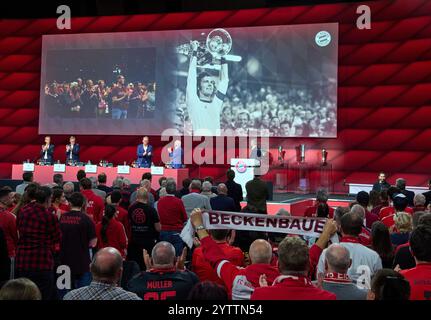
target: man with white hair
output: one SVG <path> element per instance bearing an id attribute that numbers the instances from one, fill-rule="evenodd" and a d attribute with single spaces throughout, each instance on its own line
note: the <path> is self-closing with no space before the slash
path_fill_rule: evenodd
<path id="1" fill-rule="evenodd" d="M 73 193 L 75 188 L 73 182 L 66 182 L 65 184 L 64 182 L 63 189 L 65 198 L 68 200 Z"/>
<path id="2" fill-rule="evenodd" d="M 140 181 L 140 188 L 142 187 L 146 189 L 148 192 L 148 204 L 152 207 L 154 207 L 155 200 L 153 195 L 151 192 L 151 184 L 150 180 L 146 179 L 144 179 Z M 130 199 L 130 203 L 133 204 L 136 200 L 137 194 L 137 190 L 136 190 L 131 194 Z"/>
<path id="3" fill-rule="evenodd" d="M 161 241 L 153 247 L 150 258 L 147 251 L 144 252 L 144 257 L 147 270 L 140 273 L 130 280 L 127 287 L 128 290 L 135 293 L 144 300 L 186 300 L 191 290 L 199 281 L 198 277 L 193 272 L 189 271 L 184 268 L 184 262 L 186 255 L 186 250 L 183 250 L 183 254 L 177 258 L 174 246 L 170 242 Z"/>
<path id="4" fill-rule="evenodd" d="M 200 180 L 196 179 L 191 182 L 189 189 L 190 193 L 186 195 L 181 198 L 188 216 L 190 216 L 191 212 L 196 208 L 212 210 L 209 199 L 207 196 L 200 194 L 201 192 L 202 184 Z"/>
<path id="5" fill-rule="evenodd" d="M 210 199 L 217 196 L 216 194 L 212 192 L 212 183 L 208 181 L 204 181 L 202 184 L 202 189 L 201 194 L 206 196 Z"/>
<path id="6" fill-rule="evenodd" d="M 414 212 L 421 211 L 426 211 L 425 202 L 426 204 L 426 198 L 424 194 L 416 194 L 414 197 L 413 201 L 414 205 L 413 210 Z"/>
<path id="7" fill-rule="evenodd" d="M 89 178 L 92 183 L 92 190 L 95 194 L 99 196 L 104 200 L 106 197 L 106 192 L 97 188 L 97 178 L 95 177 L 89 177 Z"/>
<path id="8" fill-rule="evenodd" d="M 367 294 L 366 290 L 358 288 L 352 281 L 347 273 L 348 270 L 352 263 L 350 256 L 349 250 L 341 245 L 337 244 L 333 244 L 326 250 L 325 269 L 325 274 L 322 285 L 322 289 L 333 293 L 337 296 L 337 300 L 366 300 Z"/>
<path id="9" fill-rule="evenodd" d="M 182 168 L 183 149 L 181 147 L 181 142 L 180 140 L 176 140 L 174 143 L 174 149 L 173 149 L 170 147 L 168 148 L 169 156 L 171 160 L 171 165 L 173 169 L 177 169 Z"/>

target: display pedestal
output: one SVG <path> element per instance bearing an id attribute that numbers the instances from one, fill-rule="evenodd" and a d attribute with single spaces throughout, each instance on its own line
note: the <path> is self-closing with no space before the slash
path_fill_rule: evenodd
<path id="1" fill-rule="evenodd" d="M 289 189 L 294 191 L 296 193 L 303 194 L 310 193 L 311 189 L 310 184 L 310 167 L 307 162 L 297 162 L 289 166 L 289 170 L 292 175 L 292 179 L 290 179 L 291 183 Z"/>
<path id="2" fill-rule="evenodd" d="M 326 165 L 321 164 L 318 171 L 319 172 L 318 181 L 320 181 L 320 184 L 316 186 L 316 190 L 322 189 L 329 193 L 333 192 L 332 173 L 332 165 L 327 163 Z"/>

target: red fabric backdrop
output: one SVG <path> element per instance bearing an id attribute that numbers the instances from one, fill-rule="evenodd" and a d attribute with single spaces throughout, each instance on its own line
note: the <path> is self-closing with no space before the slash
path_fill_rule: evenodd
<path id="1" fill-rule="evenodd" d="M 338 139 L 271 139 L 275 159 L 277 159 L 276 147 L 281 144 L 287 151 L 287 160 L 293 161 L 295 157 L 295 146 L 304 142 L 307 146 L 307 159 L 312 162 L 318 160 L 320 148 L 325 147 L 329 152 L 329 161 L 333 163 L 335 191 L 344 191 L 343 182 L 371 182 L 379 170 L 387 170 L 391 183 L 396 176 L 406 177 L 409 185 L 425 185 L 430 175 L 431 145 L 431 2 L 426 0 L 400 0 L 396 1 L 376 1 L 367 3 L 372 9 L 372 29 L 359 31 L 356 26 L 358 4 L 339 4 L 231 11 L 216 11 L 197 13 L 182 13 L 80 18 L 72 19 L 72 31 L 57 30 L 55 19 L 22 20 L 0 20 L 0 178 L 10 178 L 12 164 L 28 158 L 33 159 L 38 154 L 42 139 L 38 134 L 38 118 L 40 74 L 41 35 L 61 33 L 118 32 L 131 31 L 294 24 L 332 22 L 340 22 L 339 50 Z M 117 162 L 134 159 L 135 147 L 142 137 L 130 136 L 77 136 L 82 148 L 81 159 L 97 161 L 102 158 Z M 221 177 L 227 166 L 192 168 L 193 175 Z M 63 147 L 67 140 L 67 131 L 64 136 L 53 136 L 53 143 L 61 146 L 55 151 L 59 159 L 63 157 Z M 152 143 L 156 148 L 156 161 L 162 145 L 159 137 L 152 137 Z"/>

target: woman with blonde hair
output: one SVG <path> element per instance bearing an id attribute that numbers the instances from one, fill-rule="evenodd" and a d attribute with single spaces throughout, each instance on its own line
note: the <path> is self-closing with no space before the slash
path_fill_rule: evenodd
<path id="1" fill-rule="evenodd" d="M 391 241 L 394 246 L 396 246 L 407 243 L 409 240 L 410 233 L 412 230 L 412 218 L 410 214 L 403 212 L 399 212 L 394 215 L 394 222 L 395 224 L 391 234 Z"/>

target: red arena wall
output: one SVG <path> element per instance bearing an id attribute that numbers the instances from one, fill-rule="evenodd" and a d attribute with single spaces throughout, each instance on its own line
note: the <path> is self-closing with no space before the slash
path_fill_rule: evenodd
<path id="1" fill-rule="evenodd" d="M 387 171 L 390 183 L 397 177 L 401 176 L 407 179 L 408 185 L 424 186 L 430 177 L 431 147 L 431 2 L 424 0 L 400 0 L 363 3 L 371 7 L 372 21 L 371 30 L 359 30 L 356 26 L 358 4 L 339 4 L 231 11 L 217 11 L 194 13 L 150 14 L 146 15 L 72 18 L 72 31 L 57 30 L 55 19 L 19 20 L 0 20 L 0 178 L 10 178 L 12 163 L 20 163 L 26 159 L 34 159 L 38 154 L 43 139 L 38 134 L 38 119 L 42 34 L 113 32 L 223 27 L 233 27 L 334 22 L 339 22 L 339 44 L 338 137 L 334 139 L 288 139 L 272 138 L 270 142 L 273 158 L 277 159 L 276 148 L 281 144 L 287 152 L 286 160 L 295 161 L 295 146 L 305 142 L 307 149 L 306 160 L 317 163 L 321 148 L 326 148 L 329 153 L 328 161 L 332 163 L 335 191 L 344 192 L 343 182 L 371 183 L 379 170 Z M 132 136 L 77 136 L 82 148 L 81 159 L 96 162 L 103 158 L 117 164 L 134 159 L 136 147 L 142 137 Z M 228 166 L 191 167 L 193 175 L 221 177 Z M 61 136 L 53 136 L 54 144 L 63 146 L 55 151 L 58 159 L 62 159 L 68 132 Z M 160 158 L 160 149 L 166 143 L 160 141 L 160 137 L 151 137 L 155 149 L 156 163 Z"/>

